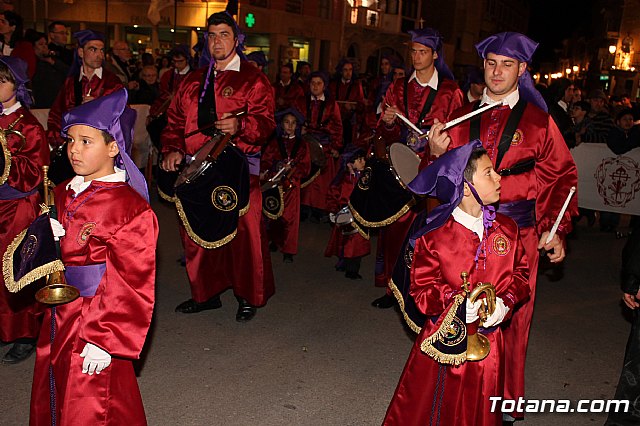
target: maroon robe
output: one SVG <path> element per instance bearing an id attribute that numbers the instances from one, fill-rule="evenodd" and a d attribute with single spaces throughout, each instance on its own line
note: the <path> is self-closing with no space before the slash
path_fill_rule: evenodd
<path id="1" fill-rule="evenodd" d="M 521 174 L 503 177 L 501 181 L 501 204 L 517 201 L 530 200 L 535 201 L 535 227 L 521 227 L 520 231 L 532 274 L 529 279 L 530 299 L 518 309 L 504 335 L 505 343 L 508 348 L 506 360 L 507 370 L 505 389 L 506 398 L 516 400 L 524 395 L 524 376 L 526 352 L 535 299 L 539 254 L 537 248 L 541 232 L 550 231 L 571 187 L 577 185 L 577 169 L 563 138 L 555 123 L 549 115 L 529 102 L 516 129 L 517 136 L 512 142 L 510 148 L 504 156 L 498 171 L 508 168 L 524 160 L 535 159 L 535 165 L 532 170 Z M 499 107 L 481 114 L 480 139 L 495 164 L 498 143 L 511 111 L 508 107 Z M 466 144 L 469 140 L 470 122 L 468 121 L 448 130 L 451 140 L 450 149 Z M 577 216 L 577 197 L 574 196 L 558 229 L 558 234 L 564 242 L 566 235 L 571 229 L 571 216 Z M 473 110 L 475 103 L 466 105 L 453 113 L 451 119 L 461 116 Z M 424 156 L 423 162 L 427 161 L 428 156 Z"/>
<path id="2" fill-rule="evenodd" d="M 425 339 L 435 331 L 435 321 L 452 301 L 453 297 L 461 292 L 461 271 L 469 272 L 469 282 L 474 285 L 479 282 L 490 282 L 496 289 L 496 295 L 502 299 L 509 310 L 503 322 L 508 320 L 514 306 L 526 299 L 529 293 L 527 282 L 529 269 L 517 226 L 511 219 L 499 214 L 484 239 L 486 259 L 481 254 L 477 266 L 474 261 L 480 241 L 478 235 L 457 222 L 452 217 L 441 227 L 420 237 L 416 242 L 411 272 L 411 293 L 419 310 L 429 317 L 413 346 L 385 418 L 383 425 L 421 426 L 433 423 L 443 426 L 485 426 L 502 424 L 502 412 L 491 413 L 489 396 L 503 396 L 504 355 L 512 349 L 503 343 L 503 325 L 499 325 L 491 332 L 483 333 L 490 341 L 490 353 L 484 360 L 474 362 L 468 361 L 457 367 L 440 364 L 421 350 L 420 346 Z M 467 330 L 477 327 L 477 323 L 467 325 Z M 437 385 L 439 379 L 445 388 Z"/>
<path id="3" fill-rule="evenodd" d="M 304 98 L 305 94 L 302 86 L 295 81 L 291 80 L 288 85 L 284 86 L 281 81 L 273 83 L 273 88 L 277 111 L 286 109 L 292 107 L 296 107 Z"/>
<path id="4" fill-rule="evenodd" d="M 326 97 L 324 101 L 311 100 L 314 95 L 307 95 L 296 108 L 305 115 L 307 126 L 307 133 L 314 136 L 321 141 L 327 161 L 326 165 L 315 179 L 301 190 L 301 204 L 322 210 L 327 211 L 326 200 L 330 185 L 337 172 L 339 165 L 339 159 L 331 156 L 331 149 L 339 151 L 343 148 L 342 127 L 338 105 L 331 97 Z M 322 117 L 318 117 L 322 104 L 324 102 L 324 109 Z"/>
<path id="5" fill-rule="evenodd" d="M 192 70 L 191 68 L 186 74 L 180 74 L 175 71 L 175 67 L 168 71 L 170 72 L 165 72 L 160 79 L 160 94 L 151 106 L 149 112 L 149 116 L 156 117 L 165 113 L 170 103 L 171 99 L 176 92 L 180 84 Z"/>
<path id="6" fill-rule="evenodd" d="M 49 367 L 52 366 L 55 380 L 56 419 L 58 425 L 146 425 L 146 420 L 132 360 L 139 358 L 151 321 L 155 297 L 156 247 L 158 232 L 157 219 L 149 204 L 126 183 L 93 181 L 87 189 L 74 198 L 74 190 L 65 189 L 66 182 L 57 186 L 55 192 L 58 217 L 66 233 L 60 240 L 63 263 L 68 267 L 106 263 L 106 269 L 93 297 L 80 297 L 72 302 L 55 307 L 55 338 L 51 344 L 51 317 L 53 309 L 46 310 L 37 348 L 31 399 L 30 426 L 51 425 Z M 90 375 L 82 373 L 83 358 L 79 356 L 87 343 L 92 343 L 112 355 L 112 363 L 99 374 Z"/>
<path id="7" fill-rule="evenodd" d="M 8 135 L 7 140 L 8 149 L 12 155 L 6 184 L 13 188 L 26 193 L 38 188 L 42 182 L 43 176 L 42 165 L 49 165 L 49 150 L 44 130 L 35 117 L 25 107 L 21 107 L 9 115 L 0 114 L 0 127 L 6 129 L 22 115 L 24 116 L 13 127 L 25 136 L 25 144 L 22 148 L 22 140 L 14 135 Z M 20 338 L 36 338 L 39 332 L 41 315 L 40 308 L 34 297 L 38 285 L 34 284 L 17 293 L 8 292 L 4 282 L 4 276 L 0 273 L 0 341 L 11 342 Z M 12 200 L 0 200 L 0 253 L 4 254 L 8 246 L 18 234 L 29 226 L 40 212 L 41 196 L 36 192 L 25 197 Z"/>
<path id="8" fill-rule="evenodd" d="M 325 251 L 325 257 L 336 256 L 341 259 L 346 258 L 357 258 L 365 256 L 370 253 L 370 241 L 364 237 L 358 232 L 348 235 L 342 235 L 343 228 L 334 224 L 332 228 L 332 233 Z M 348 205 L 350 195 L 358 179 L 356 175 L 345 171 L 341 180 L 336 184 L 330 186 L 327 202 L 328 211 L 335 214 L 342 208 Z"/>
<path id="9" fill-rule="evenodd" d="M 253 306 L 263 306 L 275 290 L 266 234 L 262 220 L 262 201 L 258 174 L 250 176 L 250 204 L 248 212 L 240 217 L 236 236 L 228 243 L 216 249 L 204 249 L 189 238 L 181 224 L 180 228 L 186 259 L 186 266 L 193 300 L 201 303 L 229 288 L 233 288 L 234 294 L 248 301 Z M 246 61 L 241 61 L 240 71 L 227 70 L 219 73 L 215 81 L 216 109 L 218 115 L 244 110 L 248 113 L 240 118 L 240 129 L 233 139 L 237 147 L 247 155 L 258 155 L 275 128 L 273 91 L 266 76 L 262 72 Z M 183 81 L 167 112 L 168 124 L 162 135 L 162 151 L 166 153 L 176 151 L 192 155 L 208 141 L 208 137 L 198 132 L 185 139 L 185 134 L 198 129 L 198 104 L 205 68 L 193 72 Z"/>
<path id="10" fill-rule="evenodd" d="M 292 159 L 295 163 L 293 172 L 283 185 L 285 186 L 283 198 L 284 208 L 282 216 L 276 220 L 269 220 L 268 229 L 270 240 L 274 241 L 282 253 L 289 254 L 297 254 L 300 216 L 300 181 L 310 173 L 310 158 L 307 144 L 303 141 L 299 144 L 295 157 L 291 158 L 297 138 L 287 139 L 283 142 L 288 157 L 283 158 L 276 138 L 266 147 L 261 159 L 261 170 L 266 171 L 272 170 L 273 166 L 278 162 Z"/>
<path id="11" fill-rule="evenodd" d="M 77 106 L 74 84 L 79 78 L 79 74 L 67 77 L 50 110 L 47 122 L 47 139 L 50 145 L 54 147 L 61 146 L 64 142 L 61 135 L 62 118 L 64 113 Z M 103 66 L 102 71 L 102 78 L 99 78 L 94 74 L 89 81 L 84 76 L 81 83 L 82 87 L 81 96 L 86 95 L 90 90 L 90 95 L 95 98 L 110 94 L 124 87 L 118 76 Z"/>
<path id="12" fill-rule="evenodd" d="M 390 289 L 386 286 L 391 278 L 396 261 L 400 253 L 405 238 L 417 213 L 417 207 L 409 211 L 389 225 L 381 228 L 376 249 L 376 263 L 375 286 L 387 287 L 387 294 L 390 294 Z M 432 88 L 420 86 L 415 79 L 408 83 L 407 99 L 409 108 L 408 115 L 404 108 L 404 78 L 392 82 L 383 101 L 387 105 L 396 106 L 405 116 L 415 124 L 418 120 L 423 107 Z M 441 122 L 445 122 L 451 113 L 462 105 L 463 94 L 454 81 L 439 77 L 439 87 L 430 111 L 425 115 L 422 123 L 417 126 L 421 128 L 430 127 L 436 118 Z M 402 125 L 397 117 L 392 127 L 388 127 L 380 118 L 377 131 L 384 139 L 388 146 L 396 142 L 400 142 Z"/>

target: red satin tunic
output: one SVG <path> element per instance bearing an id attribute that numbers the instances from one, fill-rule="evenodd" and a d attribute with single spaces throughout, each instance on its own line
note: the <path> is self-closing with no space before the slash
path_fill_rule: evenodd
<path id="1" fill-rule="evenodd" d="M 28 192 L 41 186 L 43 176 L 42 165 L 49 165 L 49 149 L 45 137 L 45 131 L 34 116 L 23 106 L 14 112 L 7 115 L 0 114 L 0 128 L 6 129 L 17 120 L 19 116 L 24 115 L 12 128 L 25 136 L 24 146 L 22 146 L 23 141 L 15 135 L 8 135 L 7 143 L 11 156 L 10 170 L 6 184 L 22 192 Z M 11 342 L 19 338 L 37 338 L 40 327 L 40 307 L 35 301 L 34 295 L 38 285 L 33 284 L 17 293 L 10 293 L 4 283 L 4 276 L 0 275 L 0 341 Z M 24 198 L 12 200 L 0 200 L 0 253 L 4 254 L 8 246 L 18 234 L 29 226 L 39 213 L 40 196 L 37 192 Z"/>
<path id="2" fill-rule="evenodd" d="M 500 169 L 509 168 L 524 160 L 535 159 L 534 169 L 522 174 L 503 177 L 501 183 L 501 203 L 523 200 L 535 200 L 536 226 L 520 229 L 531 271 L 537 271 L 539 258 L 537 247 L 541 233 L 545 231 L 550 231 L 572 186 L 577 186 L 577 170 L 571 155 L 557 126 L 549 115 L 530 103 L 528 103 L 516 131 L 517 136 L 512 142 L 499 167 Z M 507 367 L 510 372 L 506 378 L 506 397 L 515 400 L 524 395 L 524 374 L 529 332 L 534 305 L 537 277 L 536 273 L 532 273 L 529 280 L 531 298 L 519 308 L 510 325 L 505 331 L 505 343 L 511 349 L 507 353 Z M 480 138 L 494 163 L 497 155 L 497 145 L 511 111 L 509 108 L 498 107 L 482 114 L 480 129 Z M 448 130 L 451 140 L 450 149 L 469 143 L 470 122 L 468 121 Z M 562 240 L 571 229 L 571 216 L 577 216 L 577 196 L 574 196 L 562 220 L 558 233 Z M 451 118 L 455 118 L 470 112 L 475 104 L 468 104 L 454 113 Z"/>
<path id="3" fill-rule="evenodd" d="M 370 241 L 366 239 L 356 232 L 350 235 L 343 235 L 342 228 L 333 224 L 332 233 L 325 251 L 325 257 L 336 256 L 340 258 L 356 258 L 365 256 L 370 253 Z M 346 172 L 339 184 L 330 186 L 329 193 L 327 197 L 328 212 L 337 213 L 340 209 L 348 204 L 349 198 L 354 187 L 358 180 L 356 175 Z"/>
<path id="4" fill-rule="evenodd" d="M 146 425 L 146 419 L 132 361 L 139 358 L 151 321 L 155 297 L 156 247 L 158 232 L 157 219 L 149 204 L 125 182 L 94 182 L 74 199 L 72 190 L 65 190 L 66 182 L 57 186 L 55 192 L 59 220 L 65 229 L 66 235 L 60 239 L 63 264 L 67 266 L 88 265 L 106 263 L 106 270 L 93 297 L 81 297 L 70 303 L 55 307 L 55 337 L 52 344 L 50 339 L 52 309 L 46 310 L 37 348 L 31 402 L 30 425 L 51 425 L 49 366 L 52 366 L 55 379 L 56 416 L 58 425 Z M 86 343 L 92 343 L 112 355 L 111 364 L 99 374 L 90 376 L 81 372 L 83 360 L 80 355 Z"/>
<path id="5" fill-rule="evenodd" d="M 47 122 L 47 139 L 50 145 L 57 147 L 63 144 L 64 142 L 60 133 L 64 113 L 75 107 L 76 103 L 74 87 L 74 82 L 78 80 L 79 74 L 68 77 L 51 107 Z M 99 78 L 94 74 L 90 80 L 83 78 L 82 85 L 82 95 L 86 95 L 90 90 L 90 95 L 95 98 L 110 94 L 124 87 L 121 81 L 116 74 L 103 67 L 102 72 L 102 78 Z"/>
<path id="6" fill-rule="evenodd" d="M 284 205 L 284 210 L 282 216 L 276 221 L 269 220 L 268 231 L 271 240 L 275 242 L 283 253 L 290 254 L 297 254 L 298 244 L 300 213 L 300 180 L 307 176 L 310 171 L 310 158 L 307 144 L 303 140 L 299 145 L 297 152 L 293 160 L 295 163 L 294 170 L 290 177 L 289 182 L 290 187 L 285 192 L 283 197 Z M 261 160 L 261 169 L 264 171 L 272 170 L 275 163 L 282 161 L 287 161 L 291 156 L 297 138 L 285 139 L 285 149 L 288 155 L 288 158 L 283 158 L 277 140 L 273 139 L 271 143 L 266 147 Z"/>
<path id="7" fill-rule="evenodd" d="M 324 140 L 328 140 L 328 143 L 324 144 L 323 148 L 327 161 L 319 176 L 314 179 L 311 183 L 301 190 L 301 204 L 316 208 L 322 210 L 327 210 L 326 200 L 330 184 L 337 172 L 339 165 L 339 159 L 335 158 L 331 155 L 331 149 L 339 151 L 343 148 L 342 131 L 342 124 L 338 105 L 330 96 L 324 101 L 311 100 L 310 105 L 310 111 L 307 110 L 307 101 L 313 95 L 307 95 L 298 105 L 297 109 L 305 115 L 307 123 L 307 133 L 313 134 Z M 323 114 L 321 119 L 317 119 L 321 108 L 321 102 L 325 103 Z"/>
<path id="8" fill-rule="evenodd" d="M 502 298 L 509 310 L 506 321 L 514 306 L 526 299 L 529 293 L 527 282 L 529 270 L 517 227 L 511 219 L 498 214 L 485 239 L 485 255 L 481 255 L 477 265 L 474 260 L 480 241 L 477 235 L 451 218 L 441 227 L 423 236 L 416 241 L 411 274 L 411 293 L 420 311 L 433 318 L 440 316 L 456 294 L 461 292 L 461 271 L 469 272 L 469 281 L 474 286 L 479 282 L 489 282 L 495 286 L 497 296 Z M 457 426 L 485 426 L 502 424 L 501 412 L 491 413 L 489 396 L 503 396 L 504 356 L 511 349 L 503 344 L 502 325 L 486 335 L 492 347 L 487 358 L 477 362 L 468 361 L 457 367 L 440 364 L 421 351 L 420 346 L 424 339 L 435 331 L 434 324 L 428 320 L 415 342 L 384 420 L 384 425 L 428 425 L 433 416 L 433 424 Z M 434 405 L 434 396 L 441 393 L 442 400 Z M 444 391 L 436 386 L 438 379 L 443 383 Z"/>
<path id="9" fill-rule="evenodd" d="M 389 225 L 380 229 L 376 252 L 377 262 L 381 263 L 382 267 L 376 269 L 375 286 L 387 287 L 388 294 L 390 294 L 387 284 L 391 278 L 396 261 L 400 253 L 405 238 L 416 215 L 416 209 L 412 209 Z M 404 79 L 399 79 L 392 83 L 386 93 L 384 100 L 385 105 L 395 106 L 415 124 L 432 89 L 428 87 L 422 88 L 414 78 L 408 85 L 408 92 L 407 96 L 409 108 L 408 115 L 404 108 Z M 430 110 L 419 127 L 427 127 L 432 125 L 435 118 L 442 122 L 446 121 L 451 113 L 462 105 L 463 94 L 454 81 L 446 79 L 441 79 L 438 91 Z M 392 127 L 388 127 L 380 118 L 376 131 L 385 139 L 387 146 L 400 141 L 402 123 L 397 118 Z"/>
<path id="10" fill-rule="evenodd" d="M 240 217 L 237 234 L 232 241 L 219 248 L 209 250 L 195 244 L 188 236 L 181 225 L 180 229 L 186 258 L 186 266 L 193 300 L 203 302 L 229 288 L 233 288 L 234 294 L 247 300 L 253 306 L 263 306 L 275 291 L 265 227 L 262 221 L 262 200 L 258 175 L 252 175 L 250 181 L 250 207 L 248 212 Z M 216 108 L 218 115 L 227 112 L 248 111 L 240 120 L 240 129 L 233 139 L 237 147 L 246 154 L 258 154 L 275 129 L 273 91 L 266 75 L 246 61 L 241 61 L 240 71 L 229 70 L 218 73 L 215 82 Z M 199 132 L 185 139 L 184 135 L 198 129 L 198 104 L 203 74 L 208 69 L 204 68 L 190 73 L 180 86 L 167 112 L 168 124 L 161 136 L 163 153 L 175 151 L 193 155 L 209 138 Z"/>
<path id="11" fill-rule="evenodd" d="M 292 107 L 296 107 L 304 98 L 305 94 L 302 86 L 292 80 L 288 85 L 284 86 L 280 81 L 273 83 L 273 87 L 276 106 L 276 110 L 283 110 Z"/>
<path id="12" fill-rule="evenodd" d="M 175 71 L 175 69 L 171 69 L 169 72 L 165 72 L 160 79 L 160 94 L 151 106 L 149 112 L 149 116 L 158 116 L 164 113 L 169 105 L 170 99 L 177 91 L 180 84 L 188 74 L 180 74 Z"/>

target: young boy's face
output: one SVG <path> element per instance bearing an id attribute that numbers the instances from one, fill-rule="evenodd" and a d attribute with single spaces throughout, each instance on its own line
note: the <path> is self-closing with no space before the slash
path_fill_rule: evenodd
<path id="1" fill-rule="evenodd" d="M 282 125 L 286 135 L 291 136 L 295 135 L 295 131 L 297 126 L 297 122 L 296 118 L 292 115 L 291 114 L 287 114 L 283 119 Z"/>
<path id="2" fill-rule="evenodd" d="M 366 162 L 364 157 L 358 157 L 353 163 L 353 169 L 360 171 L 364 170 Z"/>
<path id="3" fill-rule="evenodd" d="M 68 156 L 75 173 L 80 176 L 84 177 L 85 182 L 114 173 L 114 158 L 119 152 L 116 141 L 106 143 L 103 135 L 101 131 L 92 127 L 84 125 L 74 125 L 68 129 Z"/>
<path id="4" fill-rule="evenodd" d="M 11 105 L 6 105 L 6 103 L 13 99 L 14 101 L 15 99 L 14 97 L 16 89 L 14 83 L 7 80 L 0 79 L 0 103 L 6 108 Z"/>
<path id="5" fill-rule="evenodd" d="M 495 203 L 499 201 L 501 184 L 500 186 L 501 176 L 495 172 L 492 162 L 487 155 L 483 155 L 476 161 L 476 170 L 474 174 L 472 183 L 484 205 L 487 205 Z"/>

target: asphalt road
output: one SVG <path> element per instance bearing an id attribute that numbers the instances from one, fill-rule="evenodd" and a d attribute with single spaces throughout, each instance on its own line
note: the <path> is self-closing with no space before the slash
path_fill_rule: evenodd
<path id="1" fill-rule="evenodd" d="M 280 253 L 272 253 L 277 293 L 249 324 L 235 322 L 236 302 L 230 290 L 222 295 L 223 308 L 191 315 L 174 313 L 175 305 L 190 297 L 185 271 L 176 261 L 181 253 L 175 215 L 170 206 L 154 202 L 161 229 L 158 251 L 158 275 L 155 317 L 140 366 L 139 383 L 150 425 L 380 425 L 412 344 L 412 335 L 406 332 L 397 311 L 373 309 L 369 303 L 383 292 L 373 286 L 373 254 L 363 260 L 361 281 L 351 281 L 333 269 L 335 260 L 322 257 L 331 229 L 325 224 L 302 223 L 300 251 L 293 264 L 284 264 Z M 570 253 L 561 272 L 545 270 L 540 277 L 527 363 L 527 398 L 532 399 L 611 399 L 618 379 L 630 325 L 623 316 L 618 283 L 619 259 L 624 241 L 580 224 L 578 239 L 570 241 Z M 34 357 L 16 366 L 0 365 L 0 425 L 27 425 Z M 530 414 L 522 425 L 577 425 L 602 424 L 606 416 L 600 413 Z M 0 356 L 9 348 L 0 348 Z"/>

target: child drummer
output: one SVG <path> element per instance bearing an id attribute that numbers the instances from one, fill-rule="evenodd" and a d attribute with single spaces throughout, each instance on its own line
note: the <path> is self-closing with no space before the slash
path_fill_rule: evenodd
<path id="1" fill-rule="evenodd" d="M 368 233 L 358 226 L 355 222 L 347 223 L 340 220 L 342 215 L 350 215 L 347 206 L 352 191 L 359 179 L 360 173 L 365 169 L 365 151 L 359 148 L 351 150 L 346 150 L 341 157 L 342 164 L 331 184 L 327 196 L 327 206 L 334 223 L 331 236 L 325 252 L 325 257 L 338 256 L 338 262 L 335 268 L 339 271 L 345 271 L 345 276 L 350 279 L 363 279 L 359 272 L 362 257 L 370 254 L 370 243 Z"/>
<path id="2" fill-rule="evenodd" d="M 276 138 L 266 146 L 261 159 L 262 179 L 267 179 L 274 176 L 281 167 L 285 167 L 284 177 L 277 186 L 268 194 L 263 191 L 263 212 L 268 219 L 268 234 L 272 247 L 280 250 L 283 254 L 283 262 L 288 263 L 293 262 L 293 256 L 297 254 L 300 217 L 300 181 L 310 173 L 311 166 L 308 145 L 302 138 L 301 133 L 304 117 L 296 108 L 288 108 L 276 114 Z"/>
<path id="3" fill-rule="evenodd" d="M 145 179 L 129 156 L 136 113 L 126 106 L 128 94 L 122 89 L 112 94 L 81 105 L 65 114 L 62 129 L 68 139 L 68 156 L 77 176 L 56 186 L 54 192 L 59 222 L 54 224 L 54 235 L 60 238 L 61 257 L 64 264 L 66 281 L 80 290 L 80 297 L 74 301 L 46 310 L 38 344 L 31 399 L 31 424 L 146 424 L 145 414 L 133 367 L 133 360 L 139 358 L 150 324 L 153 310 L 156 262 L 155 258 L 158 229 L 157 219 L 149 204 Z"/>
<path id="4" fill-rule="evenodd" d="M 495 213 L 494 205 L 500 198 L 500 179 L 480 142 L 476 140 L 443 155 L 408 185 L 414 193 L 434 195 L 443 203 L 430 213 L 423 228 L 410 239 L 415 242 L 411 273 L 410 294 L 419 309 L 427 318 L 413 347 L 386 415 L 384 425 L 422 425 L 426 424 L 487 426 L 502 424 L 502 412 L 491 413 L 489 396 L 502 396 L 504 377 L 503 352 L 502 326 L 509 319 L 514 307 L 528 297 L 528 266 L 516 224 L 508 217 Z M 490 283 L 496 288 L 495 310 L 482 322 L 481 299 L 472 303 L 462 296 L 461 272 L 468 272 L 471 292 L 478 283 Z M 477 328 L 490 341 L 490 351 L 487 357 L 479 361 L 469 361 L 473 351 L 463 343 L 457 352 L 447 348 L 454 347 L 455 337 L 443 332 L 457 328 L 460 341 Z"/>

